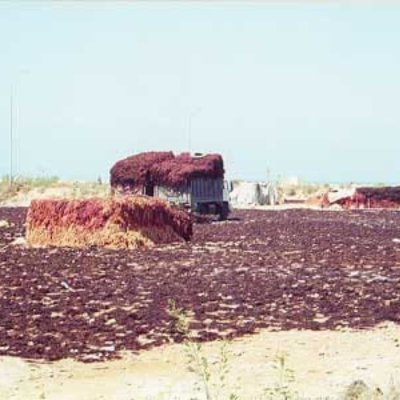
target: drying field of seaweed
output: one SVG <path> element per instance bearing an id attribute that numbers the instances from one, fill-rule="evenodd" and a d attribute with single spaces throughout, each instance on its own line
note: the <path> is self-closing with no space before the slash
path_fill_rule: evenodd
<path id="1" fill-rule="evenodd" d="M 238 337 L 265 328 L 276 330 L 306 329 L 311 330 L 336 330 L 342 328 L 371 328 L 384 321 L 399 322 L 400 315 L 400 213 L 393 211 L 356 211 L 340 212 L 300 210 L 274 211 L 244 210 L 235 212 L 227 223 L 195 224 L 193 242 L 162 246 L 147 250 L 121 250 L 52 248 L 35 249 L 13 244 L 17 238 L 23 236 L 26 208 L 1 208 L 0 219 L 9 222 L 1 228 L 0 261 L 0 354 L 36 359 L 53 360 L 70 357 L 83 361 L 96 361 L 118 357 L 120 351 L 129 350 L 135 351 L 182 340 L 168 311 L 168 303 L 172 300 L 190 316 L 190 329 L 199 341 Z"/>

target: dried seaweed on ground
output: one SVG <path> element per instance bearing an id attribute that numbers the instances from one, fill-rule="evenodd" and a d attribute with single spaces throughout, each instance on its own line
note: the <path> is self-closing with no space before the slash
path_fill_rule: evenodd
<path id="1" fill-rule="evenodd" d="M 171 317 L 167 311 L 169 299 L 173 299 L 178 307 L 188 311 L 191 332 L 200 341 L 237 337 L 264 328 L 279 330 L 298 329 L 322 330 L 348 328 L 367 329 L 385 321 L 400 322 L 400 212 L 387 210 L 350 211 L 338 212 L 301 210 L 273 211 L 246 210 L 234 212 L 231 220 L 222 223 L 196 224 L 191 242 L 143 250 L 71 249 L 66 248 L 36 249 L 11 246 L 13 239 L 22 233 L 26 209 L 0 209 L 0 219 L 6 219 L 13 224 L 0 234 L 0 354 L 47 360 L 54 360 L 69 357 L 84 361 L 93 361 L 118 357 L 120 350 L 138 351 L 177 340 L 171 329 Z"/>

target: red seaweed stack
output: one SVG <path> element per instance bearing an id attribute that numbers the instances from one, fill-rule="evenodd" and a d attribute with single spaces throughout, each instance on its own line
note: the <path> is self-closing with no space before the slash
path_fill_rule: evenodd
<path id="1" fill-rule="evenodd" d="M 104 199 L 96 198 L 89 199 L 69 200 L 65 199 L 37 200 L 32 201 L 27 218 L 27 241 L 30 246 L 58 246 L 77 247 L 100 246 L 119 249 L 126 248 L 148 247 L 157 244 L 186 240 L 190 240 L 192 233 L 192 224 L 190 216 L 184 211 L 176 208 L 163 200 L 137 196 L 123 196 L 115 198 Z"/>
<path id="2" fill-rule="evenodd" d="M 198 157 L 193 157 L 188 153 L 183 153 L 176 156 L 171 152 L 149 152 L 138 154 L 119 161 L 113 166 L 110 172 L 111 187 L 115 188 L 119 187 L 133 189 L 140 187 L 146 184 L 166 186 L 177 189 L 185 185 L 191 179 L 200 177 L 215 178 L 222 178 L 224 174 L 224 169 L 222 157 L 218 154 L 210 154 Z"/>
<path id="3" fill-rule="evenodd" d="M 400 208 L 400 186 L 394 187 L 361 187 L 357 188 L 353 196 L 341 199 L 336 202 L 345 208 Z"/>

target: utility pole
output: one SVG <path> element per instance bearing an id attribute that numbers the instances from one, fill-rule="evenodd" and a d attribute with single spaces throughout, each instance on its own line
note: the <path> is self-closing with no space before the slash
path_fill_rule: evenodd
<path id="1" fill-rule="evenodd" d="M 192 141 L 191 133 L 192 129 L 192 121 L 193 117 L 201 111 L 201 107 L 198 107 L 196 108 L 190 112 L 188 119 L 188 149 L 189 153 L 191 153 Z"/>
<path id="2" fill-rule="evenodd" d="M 23 74 L 29 74 L 31 70 L 24 68 L 26 69 L 19 69 L 18 73 L 11 82 L 10 97 L 10 130 L 9 134 L 10 146 L 10 153 L 9 176 L 9 186 L 11 187 L 14 182 L 14 155 L 18 155 L 18 146 L 15 146 L 14 138 L 15 134 L 14 130 L 19 127 L 18 123 L 14 125 L 14 122 L 19 122 L 14 120 L 14 103 L 18 106 L 15 115 L 18 119 L 19 114 L 18 105 L 18 98 L 17 94 L 18 82 L 18 78 Z M 17 172 L 18 170 L 18 164 L 19 158 L 15 157 L 17 164 Z"/>
<path id="3" fill-rule="evenodd" d="M 192 120 L 193 112 L 189 115 L 188 128 L 188 152 L 191 153 L 191 124 Z"/>
<path id="4" fill-rule="evenodd" d="M 13 183 L 13 89 L 11 86 L 10 101 L 10 164 L 9 169 L 9 186 L 11 187 Z"/>

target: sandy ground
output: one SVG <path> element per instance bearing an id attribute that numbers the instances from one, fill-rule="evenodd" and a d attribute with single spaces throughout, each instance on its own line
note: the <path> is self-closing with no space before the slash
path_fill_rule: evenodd
<path id="1" fill-rule="evenodd" d="M 227 376 L 227 387 L 220 398 L 228 398 L 230 393 L 236 393 L 242 399 L 261 398 L 264 389 L 275 387 L 279 380 L 274 359 L 279 352 L 287 352 L 287 364 L 294 372 L 294 382 L 290 384 L 290 389 L 304 399 L 337 398 L 352 381 L 360 379 L 372 387 L 378 386 L 385 392 L 389 386 L 392 379 L 395 383 L 400 371 L 400 327 L 393 324 L 386 324 L 369 331 L 301 331 L 275 332 L 265 331 L 227 343 L 229 372 Z M 196 389 L 200 380 L 195 374 L 188 371 L 184 345 L 174 344 L 135 354 L 124 354 L 122 359 L 103 363 L 85 364 L 70 360 L 64 360 L 53 363 L 33 363 L 18 358 L 0 357 L 0 399 L 33 400 L 37 399 L 82 400 L 177 399 L 204 399 L 204 391 Z M 213 394 L 218 393 L 218 359 L 222 346 L 221 341 L 203 344 L 203 351 L 211 367 L 213 378 L 210 385 Z"/>
<path id="2" fill-rule="evenodd" d="M 54 187 L 50 187 L 46 188 L 42 187 L 33 188 L 27 192 L 22 191 L 18 193 L 13 197 L 9 198 L 6 200 L 0 201 L 0 207 L 28 207 L 33 199 L 61 198 L 71 198 L 94 197 L 104 197 L 109 195 L 110 190 L 107 185 L 86 184 L 82 183 L 75 185 L 72 183 L 66 183 L 65 185 L 59 184 Z"/>

